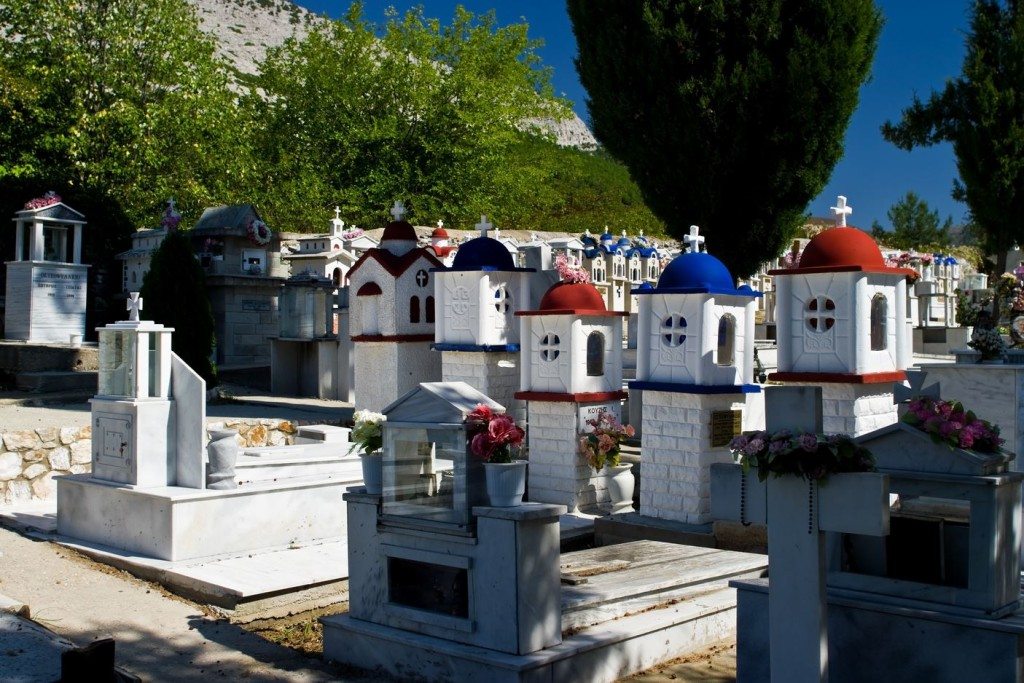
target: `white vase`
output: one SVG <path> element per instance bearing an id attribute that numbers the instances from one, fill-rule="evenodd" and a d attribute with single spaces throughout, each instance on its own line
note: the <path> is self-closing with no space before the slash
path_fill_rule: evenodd
<path id="1" fill-rule="evenodd" d="M 633 512 L 633 497 L 635 482 L 631 464 L 621 464 L 616 466 L 608 466 L 604 467 L 607 487 L 612 505 L 611 514 Z"/>
<path id="2" fill-rule="evenodd" d="M 382 495 L 382 451 L 375 451 L 368 454 L 360 454 L 364 485 L 366 489 L 366 494 L 378 495 Z"/>
<path id="3" fill-rule="evenodd" d="M 510 463 L 484 463 L 486 478 L 486 487 L 491 507 L 510 507 L 522 504 L 522 500 L 525 490 L 527 460 L 515 460 Z"/>
<path id="4" fill-rule="evenodd" d="M 210 441 L 207 447 L 208 459 L 208 465 L 206 475 L 206 489 L 221 490 L 227 490 L 236 488 L 235 469 L 239 448 L 236 438 L 238 433 L 235 429 L 210 430 Z"/>

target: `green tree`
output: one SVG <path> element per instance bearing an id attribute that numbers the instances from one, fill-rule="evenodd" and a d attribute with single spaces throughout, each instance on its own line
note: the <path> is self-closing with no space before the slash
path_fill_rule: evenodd
<path id="1" fill-rule="evenodd" d="M 905 196 L 891 206 L 887 212 L 892 230 L 887 232 L 876 220 L 872 226 L 872 237 L 888 246 L 899 249 L 927 248 L 944 248 L 950 245 L 950 230 L 953 224 L 952 218 L 948 217 L 940 228 L 938 211 L 929 209 L 927 202 L 920 199 L 916 193 L 908 191 Z"/>
<path id="2" fill-rule="evenodd" d="M 194 11 L 188 0 L 7 0 L 0 11 L 0 177 L 38 177 L 114 197 L 138 226 L 171 194 L 193 213 L 215 199 L 225 201 L 246 176 L 245 120 L 241 119 L 225 65 L 214 56 L 214 42 L 201 32 Z"/>
<path id="3" fill-rule="evenodd" d="M 883 19 L 872 0 L 757 0 L 743 3 L 720 0 L 567 0 L 579 51 L 577 68 L 586 91 L 595 134 L 613 155 L 625 163 L 649 206 L 674 236 L 681 237 L 691 223 L 698 223 L 707 237 L 708 249 L 721 258 L 736 276 L 749 276 L 765 259 L 776 256 L 803 220 L 808 202 L 820 192 L 843 151 L 843 136 L 872 63 Z"/>
<path id="4" fill-rule="evenodd" d="M 420 8 L 392 18 L 381 28 L 362 17 L 360 4 L 355 3 L 344 20 L 315 26 L 303 40 L 291 40 L 268 52 L 247 103 L 260 127 L 257 152 L 263 166 L 261 204 L 269 221 L 278 226 L 316 225 L 323 221 L 326 208 L 338 204 L 361 224 L 373 226 L 384 220 L 385 210 L 395 198 L 406 198 L 412 219 L 455 221 L 483 213 L 494 214 L 493 196 L 511 174 L 504 157 L 519 142 L 524 121 L 540 117 L 565 117 L 568 105 L 552 95 L 549 70 L 541 67 L 536 51 L 539 43 L 528 36 L 525 23 L 497 27 L 494 12 L 476 16 L 458 6 L 450 26 L 424 17 Z"/>
<path id="5" fill-rule="evenodd" d="M 211 360 L 215 339 L 213 314 L 206 290 L 204 273 L 186 234 L 172 229 L 152 257 L 150 269 L 144 278 L 141 293 L 145 303 L 140 316 L 173 328 L 172 349 L 177 355 L 206 381 L 208 388 L 217 384 L 216 370 Z"/>
<path id="6" fill-rule="evenodd" d="M 973 224 L 982 235 L 985 248 L 996 256 L 998 274 L 1006 270 L 1006 252 L 1015 244 L 1024 243 L 1024 217 L 1018 209 L 1024 197 L 1024 7 L 1016 0 L 974 0 L 966 53 L 960 77 L 949 81 L 941 91 L 933 92 L 927 102 L 915 98 L 897 123 L 888 122 L 881 128 L 885 138 L 904 150 L 946 142 L 953 143 L 960 179 L 954 181 L 953 197 L 968 204 Z"/>

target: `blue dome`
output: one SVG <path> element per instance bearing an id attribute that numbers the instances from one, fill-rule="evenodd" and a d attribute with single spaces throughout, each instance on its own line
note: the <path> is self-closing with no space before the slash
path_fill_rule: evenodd
<path id="1" fill-rule="evenodd" d="M 601 243 L 608 242 L 614 242 L 614 238 L 611 234 L 606 232 L 606 233 L 602 234 L 600 238 Z"/>
<path id="2" fill-rule="evenodd" d="M 632 242 L 627 236 L 623 236 L 619 238 L 618 243 L 619 246 L 628 248 L 632 246 Z"/>
<path id="3" fill-rule="evenodd" d="M 635 289 L 641 291 L 649 291 L 655 288 L 648 282 L 643 282 Z"/>
<path id="4" fill-rule="evenodd" d="M 503 271 L 512 271 L 516 269 L 512 256 L 506 247 L 498 240 L 488 237 L 477 237 L 460 245 L 456 253 L 451 269 L 466 271 L 480 270 Z"/>
<path id="5" fill-rule="evenodd" d="M 948 256 L 947 258 L 946 256 L 944 263 L 947 265 L 957 265 L 958 261 L 953 257 L 952 256 Z"/>
<path id="6" fill-rule="evenodd" d="M 707 253 L 686 252 L 673 259 L 663 271 L 658 282 L 657 290 L 677 290 L 710 291 L 721 293 L 737 292 L 732 276 L 721 261 Z"/>

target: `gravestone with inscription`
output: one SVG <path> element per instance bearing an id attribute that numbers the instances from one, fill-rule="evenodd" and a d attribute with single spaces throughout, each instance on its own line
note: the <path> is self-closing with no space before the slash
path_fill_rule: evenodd
<path id="1" fill-rule="evenodd" d="M 5 333 L 7 339 L 44 343 L 70 343 L 74 336 L 78 342 L 85 333 L 88 271 L 89 267 L 81 262 L 85 217 L 60 201 L 56 195 L 49 193 L 43 197 L 28 202 L 23 210 L 16 212 L 14 220 L 16 233 L 14 261 L 7 261 Z"/>

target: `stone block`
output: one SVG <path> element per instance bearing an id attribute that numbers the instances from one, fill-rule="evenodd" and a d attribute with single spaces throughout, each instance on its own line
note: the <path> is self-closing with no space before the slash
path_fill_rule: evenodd
<path id="1" fill-rule="evenodd" d="M 50 499 L 56 495 L 56 487 L 52 479 L 56 473 L 52 472 L 48 472 L 31 481 L 31 486 L 32 496 L 39 499 Z"/>
<path id="2" fill-rule="evenodd" d="M 78 474 L 87 473 L 91 471 L 91 464 L 72 464 L 70 471 L 73 474 Z"/>
<path id="3" fill-rule="evenodd" d="M 91 424 L 83 427 L 79 429 L 78 434 L 78 439 L 91 439 L 92 435 L 92 428 Z"/>
<path id="4" fill-rule="evenodd" d="M 81 440 L 74 442 L 70 446 L 71 463 L 76 465 L 91 463 L 91 439 L 87 440 Z"/>
<path id="5" fill-rule="evenodd" d="M 2 453 L 0 456 L 0 481 L 9 481 L 15 479 L 21 475 L 22 471 L 22 458 L 20 454 L 16 453 Z"/>
<path id="6" fill-rule="evenodd" d="M 58 428 L 54 427 L 49 427 L 45 428 L 39 428 L 35 430 L 39 438 L 43 442 L 53 442 L 57 441 L 59 434 Z"/>
<path id="7" fill-rule="evenodd" d="M 38 434 L 33 430 L 12 431 L 3 434 L 3 442 L 6 449 L 10 451 L 20 451 L 29 450 L 38 447 L 42 442 L 39 438 Z"/>
<path id="8" fill-rule="evenodd" d="M 52 470 L 66 471 L 71 467 L 70 450 L 64 447 L 58 447 L 51 451 L 48 458 Z"/>
<path id="9" fill-rule="evenodd" d="M 64 445 L 69 445 L 78 439 L 78 429 L 74 427 L 61 427 L 59 430 L 59 442 Z"/>
<path id="10" fill-rule="evenodd" d="M 25 479 L 32 479 L 48 471 L 47 467 L 45 465 L 38 463 L 29 465 L 23 472 L 22 475 Z"/>
<path id="11" fill-rule="evenodd" d="M 27 462 L 37 462 L 43 460 L 48 454 L 48 450 L 43 448 L 39 448 L 24 452 L 21 455 L 22 459 Z"/>
<path id="12" fill-rule="evenodd" d="M 29 501 L 32 497 L 32 490 L 29 482 L 21 479 L 17 479 L 8 482 L 4 495 L 4 503 L 8 505 Z"/>

